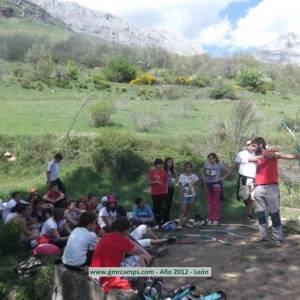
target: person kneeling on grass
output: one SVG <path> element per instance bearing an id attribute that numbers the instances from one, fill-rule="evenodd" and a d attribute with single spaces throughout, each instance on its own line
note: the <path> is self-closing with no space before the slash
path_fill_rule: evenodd
<path id="1" fill-rule="evenodd" d="M 61 248 L 65 247 L 68 238 L 71 232 L 71 230 L 66 221 L 64 215 L 64 209 L 60 208 L 55 208 L 53 212 L 53 216 L 46 221 L 43 226 L 41 231 L 41 235 L 47 236 L 49 238 L 50 242 Z"/>
<path id="2" fill-rule="evenodd" d="M 121 217 L 113 222 L 111 228 L 112 232 L 104 234 L 97 245 L 93 255 L 90 267 L 118 267 L 130 265 L 132 267 L 144 267 L 150 263 L 151 257 L 139 244 L 132 241 L 128 238 L 131 225 L 129 221 L 126 217 Z M 117 277 L 101 277 L 99 280 L 105 291 L 107 291 L 111 288 L 117 288 L 130 289 L 131 285 L 128 280 Z"/>
<path id="3" fill-rule="evenodd" d="M 95 248 L 98 241 L 98 238 L 95 232 L 96 223 L 97 217 L 94 213 L 90 212 L 83 212 L 80 217 L 78 227 L 73 230 L 67 242 L 62 258 L 63 264 L 67 267 L 73 269 L 79 269 L 80 267 L 90 265 L 93 252 Z"/>
<path id="4" fill-rule="evenodd" d="M 150 206 L 146 204 L 145 200 L 141 197 L 137 197 L 135 200 L 135 204 L 137 205 L 133 208 L 132 221 L 134 225 L 138 225 L 145 224 L 151 227 L 155 226 L 155 220 L 153 212 L 151 207 Z"/>

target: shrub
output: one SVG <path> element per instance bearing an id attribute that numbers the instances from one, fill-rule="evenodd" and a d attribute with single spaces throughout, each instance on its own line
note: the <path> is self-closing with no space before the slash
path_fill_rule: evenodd
<path id="1" fill-rule="evenodd" d="M 144 160 L 140 155 L 137 149 L 140 142 L 135 138 L 126 134 L 121 134 L 115 130 L 111 130 L 104 134 L 97 140 L 93 157 L 94 164 L 97 170 L 101 170 L 102 173 L 104 169 L 107 170 L 116 178 L 130 180 L 134 180 L 138 179 L 141 175 L 145 173 L 147 169 L 147 164 Z"/>
<path id="2" fill-rule="evenodd" d="M 133 64 L 127 59 L 124 57 L 115 57 L 110 61 L 108 65 L 104 70 L 104 74 L 106 78 L 108 81 L 117 82 L 129 82 L 135 78 L 137 74 L 137 71 Z"/>
<path id="3" fill-rule="evenodd" d="M 155 128 L 160 127 L 164 122 L 162 118 L 159 114 L 155 113 L 146 113 L 134 112 L 136 113 L 132 113 L 131 116 L 132 118 L 137 131 L 142 132 L 149 132 Z"/>
<path id="4" fill-rule="evenodd" d="M 205 87 L 209 86 L 211 83 L 211 82 L 208 78 L 196 76 L 192 79 L 192 83 L 190 83 L 194 86 L 202 88 Z"/>
<path id="5" fill-rule="evenodd" d="M 229 99 L 233 99 L 233 100 L 237 98 L 234 92 L 234 88 L 230 84 L 221 82 L 213 88 L 211 92 L 210 97 L 214 99 L 223 99 L 227 98 Z"/>
<path id="6" fill-rule="evenodd" d="M 139 85 L 139 84 L 152 85 L 156 83 L 157 82 L 156 77 L 148 73 L 143 73 L 133 80 L 130 81 L 130 84 L 134 84 Z"/>
<path id="7" fill-rule="evenodd" d="M 193 78 L 191 76 L 187 77 L 180 76 L 175 78 L 175 83 L 181 85 L 192 85 L 193 82 Z"/>
<path id="8" fill-rule="evenodd" d="M 112 123 L 112 116 L 115 111 L 115 107 L 113 101 L 111 100 L 102 100 L 90 107 L 90 113 L 92 124 L 95 127 L 99 127 L 109 125 Z"/>
<path id="9" fill-rule="evenodd" d="M 157 83 L 162 84 L 170 84 L 175 80 L 173 80 L 171 75 L 167 69 L 163 68 L 157 68 L 149 71 L 149 74 L 154 75 L 152 76 L 156 77 Z"/>
<path id="10" fill-rule="evenodd" d="M 246 69 L 238 73 L 237 81 L 240 86 L 246 88 L 251 91 L 263 93 L 266 93 L 267 90 L 271 89 L 271 79 L 264 75 L 262 72 L 255 69 Z"/>
<path id="11" fill-rule="evenodd" d="M 111 84 L 104 80 L 103 75 L 101 74 L 97 74 L 92 77 L 92 81 L 94 85 L 95 88 L 99 90 L 103 90 L 107 89 L 111 87 Z"/>
<path id="12" fill-rule="evenodd" d="M 79 78 L 80 74 L 80 70 L 78 66 L 73 62 L 71 61 L 70 60 L 67 64 L 67 68 L 66 66 L 67 71 L 67 75 L 70 80 L 77 81 Z"/>

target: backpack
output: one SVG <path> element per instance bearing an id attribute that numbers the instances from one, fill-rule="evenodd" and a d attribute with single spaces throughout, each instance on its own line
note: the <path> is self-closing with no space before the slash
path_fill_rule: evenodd
<path id="1" fill-rule="evenodd" d="M 169 221 L 163 224 L 161 228 L 161 231 L 166 233 L 171 232 L 176 230 L 178 223 L 174 220 L 170 220 L 172 221 Z"/>
<path id="2" fill-rule="evenodd" d="M 148 279 L 146 282 L 144 292 L 143 291 L 144 300 L 162 300 L 166 298 L 168 294 L 166 289 L 163 283 L 162 279 L 158 278 L 153 278 L 155 279 Z"/>

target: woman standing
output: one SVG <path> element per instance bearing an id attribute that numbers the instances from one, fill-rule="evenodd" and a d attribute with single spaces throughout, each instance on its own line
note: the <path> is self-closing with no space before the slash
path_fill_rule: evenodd
<path id="1" fill-rule="evenodd" d="M 204 166 L 202 170 L 204 183 L 205 183 L 208 208 L 208 216 L 207 225 L 218 225 L 220 218 L 220 212 L 222 189 L 222 182 L 227 179 L 230 173 L 229 168 L 223 164 L 219 162 L 218 156 L 214 153 L 210 153 L 207 157 L 207 161 Z"/>
<path id="2" fill-rule="evenodd" d="M 191 209 L 194 202 L 195 201 L 196 193 L 195 189 L 197 184 L 199 181 L 199 179 L 197 175 L 193 173 L 193 169 L 192 164 L 191 162 L 186 162 L 184 165 L 184 173 L 179 176 L 180 191 L 181 213 L 179 219 L 179 224 L 178 229 L 182 229 L 183 226 L 188 222 Z"/>
<path id="3" fill-rule="evenodd" d="M 167 195 L 166 216 L 168 222 L 170 220 L 170 216 L 173 198 L 175 186 L 177 179 L 174 167 L 174 161 L 171 157 L 167 157 L 164 162 L 164 168 L 167 175 L 168 193 Z"/>

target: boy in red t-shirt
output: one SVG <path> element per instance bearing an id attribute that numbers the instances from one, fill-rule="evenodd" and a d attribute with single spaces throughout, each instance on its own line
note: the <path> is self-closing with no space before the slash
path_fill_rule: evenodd
<path id="1" fill-rule="evenodd" d="M 283 238 L 280 214 L 280 196 L 278 184 L 278 159 L 286 159 L 290 160 L 295 159 L 300 159 L 299 154 L 292 154 L 277 152 L 277 149 L 266 150 L 266 143 L 264 139 L 259 137 L 252 140 L 252 145 L 255 149 L 256 155 L 250 158 L 249 157 L 249 162 L 256 162 L 257 166 L 255 181 L 254 199 L 255 197 L 257 215 L 259 223 L 259 229 L 261 237 L 261 241 L 269 240 L 268 233 L 268 224 L 266 216 L 266 212 L 268 211 L 271 217 L 272 223 L 272 231 L 275 245 L 281 246 Z"/>
<path id="2" fill-rule="evenodd" d="M 151 257 L 142 247 L 132 241 L 128 238 L 130 226 L 131 226 L 129 220 L 125 217 L 121 217 L 112 223 L 112 231 L 114 232 L 104 234 L 96 246 L 91 263 L 91 267 L 120 267 L 126 258 L 127 263 L 130 259 L 137 265 L 131 265 L 137 267 L 144 267 L 150 263 Z M 118 287 L 127 289 L 131 287 L 129 283 L 122 279 L 117 277 L 100 277 L 100 282 L 105 288 Z"/>
<path id="3" fill-rule="evenodd" d="M 151 189 L 151 193 L 153 204 L 153 209 L 157 223 L 160 224 L 165 223 L 168 219 L 168 209 L 167 205 L 168 199 L 168 194 L 167 175 L 164 169 L 164 163 L 162 159 L 156 159 L 154 162 L 154 168 L 150 170 L 148 175 L 150 183 Z"/>

